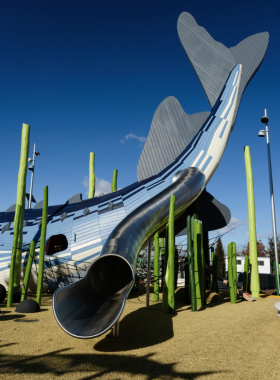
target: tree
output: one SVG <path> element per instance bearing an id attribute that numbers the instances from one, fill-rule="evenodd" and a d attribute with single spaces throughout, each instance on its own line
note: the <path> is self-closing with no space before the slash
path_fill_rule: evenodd
<path id="1" fill-rule="evenodd" d="M 274 244 L 274 238 L 272 237 L 273 238 L 268 238 L 268 253 L 270 257 L 271 263 L 273 263 L 275 259 Z M 279 236 L 277 236 L 277 240 L 278 254 L 278 259 L 280 263 L 280 240 Z"/>
<path id="2" fill-rule="evenodd" d="M 218 258 L 219 262 L 219 273 L 223 274 L 223 266 L 225 262 L 225 255 L 223 245 L 221 239 L 222 238 L 219 238 L 216 244 L 215 250 L 214 253 Z"/>
<path id="3" fill-rule="evenodd" d="M 260 257 L 266 257 L 268 255 L 268 251 L 266 250 L 264 245 L 260 239 L 258 242 L 257 240 L 257 256 Z M 247 245 L 248 246 L 245 246 L 241 253 L 244 255 L 246 255 L 250 256 L 249 247 L 249 241 Z"/>

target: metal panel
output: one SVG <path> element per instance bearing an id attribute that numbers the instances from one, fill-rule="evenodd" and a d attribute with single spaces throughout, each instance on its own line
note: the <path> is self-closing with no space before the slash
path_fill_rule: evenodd
<path id="1" fill-rule="evenodd" d="M 137 168 L 137 177 L 139 181 L 146 179 L 158 173 L 174 160 L 185 148 L 189 144 L 206 120 L 210 113 L 208 112 L 203 112 L 191 115 L 187 115 L 184 111 L 178 100 L 174 97 L 168 97 L 160 104 L 155 113 L 152 122 L 149 134 L 139 160 Z"/>
<path id="2" fill-rule="evenodd" d="M 174 194 L 176 198 L 175 205 L 176 214 L 180 213 L 198 197 L 205 185 L 205 176 L 198 168 L 189 168 L 184 170 L 178 180 L 156 196 L 143 204 L 128 216 L 113 230 L 102 249 L 100 256 L 90 267 L 85 278 L 77 283 L 55 291 L 53 299 L 53 308 L 56 319 L 62 328 L 70 335 L 81 338 L 91 338 L 100 335 L 109 329 L 116 322 L 123 310 L 128 293 L 134 281 L 134 272 L 138 253 L 149 237 L 153 235 L 155 231 L 166 223 L 169 213 L 170 195 Z"/>
<path id="3" fill-rule="evenodd" d="M 198 25 L 191 14 L 184 12 L 179 17 L 177 25 L 178 32 L 181 43 L 193 67 L 204 90 L 211 107 L 214 106 L 219 96 L 230 73 L 238 62 L 236 62 L 235 58 L 228 48 L 219 42 L 215 41 L 206 30 Z"/>

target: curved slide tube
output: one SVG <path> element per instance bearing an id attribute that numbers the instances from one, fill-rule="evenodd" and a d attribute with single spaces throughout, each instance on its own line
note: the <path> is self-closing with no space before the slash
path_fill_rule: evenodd
<path id="1" fill-rule="evenodd" d="M 139 252 L 149 238 L 168 221 L 170 196 L 174 194 L 176 199 L 175 206 L 175 216 L 179 215 L 198 197 L 205 187 L 206 183 L 205 175 L 199 169 L 192 167 L 184 170 L 174 176 L 175 182 L 162 192 L 143 204 L 130 214 L 114 229 L 104 245 L 100 257 L 89 267 L 86 277 L 78 282 L 58 290 L 53 296 L 53 308 L 55 316 L 62 329 L 72 336 L 80 338 L 93 338 L 104 333 L 113 326 L 122 313 L 127 297 L 134 282 L 134 272 Z"/>

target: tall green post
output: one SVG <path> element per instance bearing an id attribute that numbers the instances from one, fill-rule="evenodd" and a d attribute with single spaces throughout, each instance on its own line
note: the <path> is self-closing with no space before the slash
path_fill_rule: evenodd
<path id="1" fill-rule="evenodd" d="M 114 170 L 113 173 L 112 182 L 111 191 L 113 192 L 117 191 L 117 180 L 118 170 Z"/>
<path id="2" fill-rule="evenodd" d="M 17 199 L 16 204 L 21 206 L 21 213 L 19 219 L 19 229 L 18 234 L 17 249 L 15 258 L 14 275 L 14 287 L 20 287 L 21 272 L 22 250 L 22 245 L 23 227 L 25 207 L 26 185 L 26 177 L 28 164 L 29 144 L 30 126 L 23 123 L 22 127 L 21 150 L 19 170 L 18 174 L 17 193 Z"/>
<path id="3" fill-rule="evenodd" d="M 191 229 L 191 218 L 189 214 L 187 217 L 187 245 L 189 264 L 189 281 L 191 289 L 191 310 L 192 312 L 197 311 L 196 294 L 195 284 L 194 263 L 193 249 Z"/>
<path id="4" fill-rule="evenodd" d="M 168 249 L 169 253 L 168 258 L 168 272 L 169 270 L 168 279 L 168 312 L 170 313 L 174 313 L 175 311 L 175 292 L 174 279 L 175 257 L 175 244 L 174 225 L 175 203 L 175 196 L 172 194 L 170 198 L 169 218 L 168 225 L 169 223 L 168 236 L 168 245 L 169 245 Z"/>
<path id="5" fill-rule="evenodd" d="M 48 186 L 46 186 L 43 190 L 43 202 L 42 221 L 41 230 L 40 247 L 39 262 L 38 279 L 37 290 L 36 301 L 41 307 L 41 300 L 43 284 L 44 261 L 45 248 L 46 236 L 47 221 L 48 209 Z"/>
<path id="6" fill-rule="evenodd" d="M 21 301 L 23 301 L 26 299 L 27 295 L 29 280 L 32 266 L 32 262 L 33 262 L 36 245 L 36 241 L 35 243 L 32 239 L 30 246 L 28 260 L 25 273 L 23 286 L 22 288 L 21 297 Z"/>
<path id="7" fill-rule="evenodd" d="M 95 154 L 92 152 L 90 152 L 89 167 L 89 187 L 88 198 L 93 198 L 95 194 Z"/>
<path id="8" fill-rule="evenodd" d="M 164 238 L 161 238 L 160 241 L 160 250 L 161 262 L 162 268 L 161 275 L 162 273 L 161 282 L 161 290 L 163 294 L 163 288 L 164 272 L 164 261 L 165 263 L 164 257 L 165 247 L 165 243 Z"/>
<path id="9" fill-rule="evenodd" d="M 9 283 L 7 301 L 7 308 L 9 308 L 12 306 L 13 298 L 13 291 L 15 266 L 15 262 L 17 247 L 18 238 L 20 226 L 21 211 L 22 207 L 21 205 L 17 205 L 15 214 L 14 223 L 14 235 L 13 242 L 11 259 L 10 266 L 10 270 Z"/>
<path id="10" fill-rule="evenodd" d="M 202 222 L 198 221 L 197 219 L 193 220 L 193 228 L 194 240 L 193 238 L 194 246 L 194 269 L 195 279 L 196 293 L 197 307 L 202 307 L 204 304 L 203 293 L 204 289 L 203 272 L 203 263 L 202 236 Z"/>
<path id="11" fill-rule="evenodd" d="M 243 278 L 243 290 L 247 292 L 248 288 L 249 265 L 249 259 L 248 255 L 245 255 L 244 269 Z"/>
<path id="12" fill-rule="evenodd" d="M 159 301 L 159 234 L 157 231 L 156 234 L 154 236 L 154 292 L 153 301 L 155 302 Z"/>
<path id="13" fill-rule="evenodd" d="M 167 222 L 166 229 L 165 248 L 164 261 L 164 265 L 163 284 L 163 292 L 162 307 L 165 309 L 167 309 L 168 305 L 168 264 L 168 232 L 169 226 Z"/>
<path id="14" fill-rule="evenodd" d="M 244 148 L 245 163 L 246 171 L 247 187 L 248 209 L 249 238 L 250 256 L 250 264 L 252 265 L 251 278 L 251 292 L 253 297 L 255 298 L 259 297 L 260 289 L 260 285 L 258 269 L 257 248 L 256 224 L 255 219 L 255 204 L 254 195 L 253 176 L 251 158 L 249 145 Z"/>
<path id="15" fill-rule="evenodd" d="M 234 242 L 232 242 L 232 266 L 233 282 L 234 292 L 235 302 L 237 298 L 237 269 L 236 252 L 236 243 Z"/>
<path id="16" fill-rule="evenodd" d="M 229 243 L 228 246 L 228 279 L 230 291 L 230 299 L 232 304 L 235 304 L 235 299 L 233 277 L 233 273 L 232 256 L 233 254 L 232 243 Z"/>

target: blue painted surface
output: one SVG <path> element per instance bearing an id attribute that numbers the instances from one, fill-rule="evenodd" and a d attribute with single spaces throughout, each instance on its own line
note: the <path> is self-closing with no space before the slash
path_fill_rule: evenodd
<path id="1" fill-rule="evenodd" d="M 210 115 L 197 134 L 180 155 L 169 165 L 156 175 L 146 180 L 132 184 L 126 188 L 104 196 L 90 199 L 74 204 L 68 204 L 49 207 L 48 211 L 47 240 L 53 235 L 64 234 L 68 242 L 68 249 L 59 254 L 66 254 L 65 258 L 82 262 L 91 260 L 99 255 L 104 243 L 114 228 L 129 214 L 145 202 L 168 187 L 172 182 L 173 175 L 178 171 L 191 166 L 199 167 L 206 158 L 200 169 L 205 172 L 214 159 L 211 155 L 206 159 L 208 149 L 213 141 L 222 139 L 226 129 L 231 127 L 226 119 L 232 107 L 237 91 L 236 86 L 233 85 L 235 76 L 239 75 L 241 67 L 237 65 L 231 73 L 221 94 Z M 39 235 L 38 222 L 42 216 L 42 210 L 28 210 L 24 213 L 28 223 L 24 229 L 23 244 L 29 244 L 32 239 L 37 239 Z M 8 231 L 0 236 L 0 272 L 8 270 L 13 240 L 13 236 Z M 0 213 L 1 230 L 3 223 L 12 222 L 14 218 L 14 212 L 9 213 Z M 47 261 L 46 266 L 58 265 L 64 261 L 54 257 L 52 261 Z M 219 136 L 214 135 L 225 119 L 225 124 Z M 59 217 L 66 211 L 67 216 L 62 222 Z M 84 208 L 89 208 L 89 214 L 85 217 L 83 213 Z M 109 202 L 114 202 L 114 207 L 111 211 L 108 207 Z M 27 259 L 23 259 L 22 267 L 26 266 Z M 74 233 L 77 237 L 74 242 Z M 195 164 L 193 163 L 201 155 Z M 13 230 L 13 222 L 10 229 Z"/>

